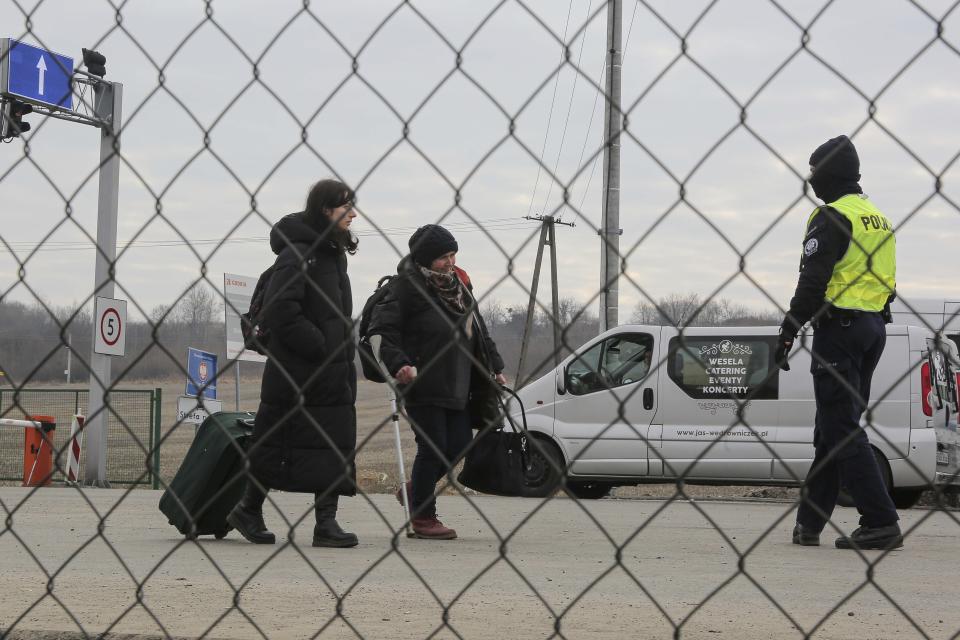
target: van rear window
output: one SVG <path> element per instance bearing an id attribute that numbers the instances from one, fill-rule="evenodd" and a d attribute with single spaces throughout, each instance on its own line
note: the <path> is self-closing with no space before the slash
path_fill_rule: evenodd
<path id="1" fill-rule="evenodd" d="M 779 369 L 772 360 L 776 336 L 678 336 L 671 339 L 669 344 L 668 375 L 689 396 L 695 398 L 715 398 L 776 399 L 778 395 L 778 379 Z"/>

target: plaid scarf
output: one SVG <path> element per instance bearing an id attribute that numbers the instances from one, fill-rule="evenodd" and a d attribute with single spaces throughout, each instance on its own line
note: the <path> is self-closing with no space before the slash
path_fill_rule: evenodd
<path id="1" fill-rule="evenodd" d="M 420 267 L 421 272 L 424 276 L 429 287 L 433 290 L 449 309 L 457 314 L 462 314 L 466 311 L 464 300 L 464 292 L 458 277 L 455 272 L 444 273 L 433 271 L 425 267 Z"/>

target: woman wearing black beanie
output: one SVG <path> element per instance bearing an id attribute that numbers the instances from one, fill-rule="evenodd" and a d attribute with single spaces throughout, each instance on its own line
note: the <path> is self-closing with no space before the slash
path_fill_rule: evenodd
<path id="1" fill-rule="evenodd" d="M 404 406 L 415 432 L 417 449 L 410 482 L 396 493 L 402 502 L 401 491 L 406 490 L 412 510 L 411 522 L 415 537 L 431 539 L 454 539 L 457 531 L 442 524 L 436 514 L 435 484 L 450 472 L 452 465 L 466 449 L 472 438 L 472 426 L 467 404 L 471 389 L 492 379 L 503 385 L 503 362 L 481 316 L 466 272 L 456 266 L 457 242 L 451 233 L 441 225 L 429 224 L 417 229 L 408 240 L 410 254 L 402 259 L 398 267 L 398 276 L 390 284 L 390 291 L 372 314 L 369 335 L 381 335 L 380 358 L 400 386 Z"/>

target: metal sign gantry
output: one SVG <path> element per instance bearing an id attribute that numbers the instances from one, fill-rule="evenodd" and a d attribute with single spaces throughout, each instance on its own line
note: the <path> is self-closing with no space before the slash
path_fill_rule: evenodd
<path id="1" fill-rule="evenodd" d="M 104 80 L 105 58 L 95 51 L 83 50 L 83 58 L 87 71 L 74 67 L 74 59 L 9 37 L 0 40 L 0 96 L 5 103 L 29 104 L 34 114 L 98 127 L 101 133 L 100 142 L 96 263 L 94 288 L 90 297 L 114 298 L 120 155 L 120 140 L 123 84 Z M 83 481 L 87 486 L 109 487 L 106 474 L 108 389 L 112 388 L 111 356 L 93 351 L 90 358 L 90 377 L 88 418 L 84 430 L 87 434 L 87 454 Z M 16 137 L 29 129 L 19 129 L 19 123 L 13 123 L 4 108 L 4 137 Z M 92 88 L 94 96 L 92 105 L 84 100 L 82 90 Z M 80 100 L 74 109 L 73 98 L 79 84 L 81 91 Z"/>

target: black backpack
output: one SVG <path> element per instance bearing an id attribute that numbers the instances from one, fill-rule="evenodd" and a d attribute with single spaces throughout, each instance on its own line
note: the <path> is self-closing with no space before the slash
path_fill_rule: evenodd
<path id="1" fill-rule="evenodd" d="M 362 371 L 365 378 L 373 382 L 384 383 L 386 379 L 373 351 L 368 334 L 372 313 L 375 306 L 380 303 L 389 291 L 389 284 L 394 276 L 388 275 L 381 278 L 378 282 L 375 290 L 367 300 L 363 307 L 358 328 L 359 339 L 358 346 Z"/>
<path id="2" fill-rule="evenodd" d="M 266 292 L 271 278 L 276 268 L 276 262 L 260 275 L 254 289 L 251 299 L 249 310 L 240 316 L 241 324 L 241 331 L 244 343 L 244 349 L 250 350 L 262 355 L 267 355 L 267 344 L 269 340 L 269 330 L 262 327 L 263 313 Z"/>

